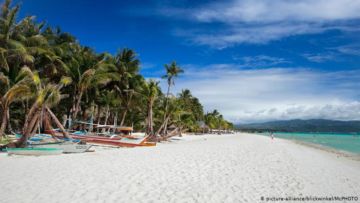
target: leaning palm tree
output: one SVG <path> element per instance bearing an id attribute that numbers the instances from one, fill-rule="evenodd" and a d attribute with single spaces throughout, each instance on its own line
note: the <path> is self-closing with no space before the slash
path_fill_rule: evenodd
<path id="1" fill-rule="evenodd" d="M 13 84 L 0 99 L 0 103 L 3 112 L 1 121 L 2 121 L 0 129 L 0 135 L 1 137 L 4 133 L 5 129 L 9 120 L 9 109 L 11 104 L 15 101 L 21 100 L 27 98 L 31 97 L 31 90 L 29 86 L 29 81 L 31 81 L 32 75 L 33 74 L 30 74 L 31 70 L 27 67 L 23 67 L 16 78 L 14 86 Z M 4 85 L 10 86 L 9 81 L 7 77 L 6 77 L 2 74 L 0 74 L 0 80 L 4 82 Z"/>
<path id="2" fill-rule="evenodd" d="M 6 0 L 2 6 L 0 13 L 0 85 L 0 103 L 1 103 L 0 107 L 2 111 L 2 119 L 0 130 L 0 137 L 4 134 L 5 129 L 7 126 L 10 115 L 9 108 L 11 103 L 17 99 L 22 98 L 23 91 L 27 91 L 25 87 L 20 85 L 16 85 L 21 79 L 18 78 L 19 71 L 24 65 L 33 63 L 34 58 L 28 53 L 27 48 L 22 41 L 23 41 L 27 38 L 20 34 L 15 31 L 21 26 L 22 23 L 16 24 L 16 16 L 19 10 L 19 6 L 11 7 L 11 0 Z M 19 40 L 20 37 L 23 40 Z"/>
<path id="3" fill-rule="evenodd" d="M 146 100 L 147 105 L 147 109 L 146 128 L 146 133 L 152 136 L 156 136 L 154 135 L 153 120 L 153 106 L 155 101 L 158 96 L 159 92 L 160 92 L 159 81 L 151 80 L 149 80 L 144 83 L 142 91 L 142 94 Z"/>
<path id="4" fill-rule="evenodd" d="M 28 74 L 32 74 L 32 78 L 29 81 L 30 86 L 32 86 L 34 102 L 27 115 L 26 116 L 22 132 L 22 137 L 15 143 L 16 147 L 24 147 L 28 138 L 32 136 L 36 131 L 41 121 L 41 115 L 45 112 L 50 115 L 50 117 L 54 120 L 56 124 L 61 130 L 64 136 L 69 138 L 69 137 L 64 128 L 60 122 L 51 110 L 51 106 L 52 107 L 58 104 L 62 97 L 61 92 L 60 93 L 61 88 L 71 83 L 71 78 L 67 77 L 62 77 L 58 84 L 47 83 L 41 80 L 37 72 L 32 72 L 31 70 L 27 70 Z"/>
<path id="5" fill-rule="evenodd" d="M 9 120 L 10 118 L 10 113 L 9 111 L 11 103 L 17 100 L 21 100 L 22 96 L 27 94 L 28 88 L 24 83 L 24 77 L 26 77 L 23 67 L 29 67 L 33 69 L 36 67 L 44 67 L 44 69 L 48 69 L 51 67 L 56 67 L 60 64 L 62 65 L 61 60 L 52 51 L 48 45 L 47 39 L 40 34 L 41 30 L 44 24 L 43 23 L 37 24 L 32 17 L 26 17 L 16 24 L 16 16 L 19 10 L 19 6 L 10 7 L 11 1 L 7 0 L 2 6 L 0 18 L 0 79 L 2 82 L 2 88 L 0 88 L 2 116 L 2 124 L 0 128 L 0 136 L 3 134 L 7 125 L 11 129 Z M 16 92 L 16 98 L 11 96 Z"/>
<path id="6" fill-rule="evenodd" d="M 183 110 L 183 109 L 179 103 L 179 100 L 176 98 L 169 98 L 169 104 L 168 102 L 169 107 L 168 108 L 169 112 L 166 115 L 165 119 L 160 126 L 156 133 L 156 135 L 159 135 L 161 131 L 164 131 L 164 128 L 167 128 L 166 124 L 174 124 L 176 127 L 177 128 L 173 131 L 177 131 L 182 128 L 181 127 L 182 123 L 180 126 L 181 120 L 181 116 L 187 114 L 187 112 Z M 163 134 L 163 139 L 166 139 L 170 137 L 170 136 L 174 136 L 173 132 L 171 132 L 170 135 L 166 134 Z"/>
<path id="7" fill-rule="evenodd" d="M 168 113 L 168 102 L 170 91 L 170 87 L 173 85 L 175 85 L 175 78 L 179 76 L 179 74 L 184 72 L 184 70 L 179 67 L 176 62 L 177 61 L 174 61 L 170 64 L 165 64 L 166 74 L 167 75 L 162 76 L 162 78 L 167 79 L 168 88 L 165 102 L 165 108 L 164 121 L 165 121 Z M 167 122 L 165 122 L 165 126 L 164 127 L 163 134 L 166 135 L 167 131 Z"/>

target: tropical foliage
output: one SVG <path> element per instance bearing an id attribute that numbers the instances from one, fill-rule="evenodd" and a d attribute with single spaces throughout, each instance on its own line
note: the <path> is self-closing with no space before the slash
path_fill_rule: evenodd
<path id="1" fill-rule="evenodd" d="M 16 18 L 20 8 L 18 5 L 12 6 L 10 0 L 6 0 L 2 6 L 0 18 L 0 136 L 10 133 L 18 132 L 23 134 L 23 140 L 17 145 L 22 146 L 25 139 L 40 129 L 45 129 L 49 127 L 49 121 L 53 121 L 59 128 L 64 129 L 64 126 L 75 129 L 85 127 L 75 124 L 77 120 L 87 121 L 91 120 L 95 123 L 125 125 L 132 126 L 137 130 L 145 131 L 155 137 L 168 135 L 170 129 L 180 133 L 187 131 L 194 132 L 203 131 L 205 123 L 209 129 L 232 129 L 232 124 L 224 120 L 222 116 L 216 111 L 205 114 L 200 101 L 187 89 L 176 95 L 171 95 L 171 87 L 175 85 L 175 79 L 180 76 L 184 71 L 175 61 L 165 65 L 165 74 L 162 78 L 166 80 L 167 88 L 166 95 L 161 90 L 159 81 L 145 78 L 140 73 L 141 64 L 137 54 L 133 50 L 126 48 L 122 49 L 115 55 L 104 53 L 97 53 L 92 49 L 82 45 L 70 34 L 38 22 L 31 16 L 18 20 Z"/>

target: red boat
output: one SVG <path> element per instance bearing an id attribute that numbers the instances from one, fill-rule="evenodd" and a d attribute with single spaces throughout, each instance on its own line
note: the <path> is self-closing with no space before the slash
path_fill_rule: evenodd
<path id="1" fill-rule="evenodd" d="M 85 143 L 90 143 L 94 144 L 111 146 L 120 147 L 128 147 L 149 146 L 156 146 L 156 142 L 147 142 L 148 136 L 139 137 L 135 137 L 130 135 L 122 137 L 120 136 L 109 137 L 101 136 L 88 135 L 84 134 L 84 135 L 77 134 L 71 133 L 73 134 L 70 134 L 73 139 L 77 139 L 87 142 Z M 63 136 L 59 134 L 59 132 L 52 131 L 47 133 L 55 134 L 55 136 L 59 138 L 63 138 Z"/>
<path id="2" fill-rule="evenodd" d="M 147 140 L 148 136 L 142 137 L 143 138 L 125 137 L 117 137 L 111 138 L 111 137 L 91 136 L 77 136 L 72 135 L 73 139 L 78 139 L 86 141 L 87 143 L 91 143 L 96 144 L 113 146 L 126 147 L 148 146 L 154 146 L 157 144 L 155 143 L 151 143 L 147 142 Z"/>

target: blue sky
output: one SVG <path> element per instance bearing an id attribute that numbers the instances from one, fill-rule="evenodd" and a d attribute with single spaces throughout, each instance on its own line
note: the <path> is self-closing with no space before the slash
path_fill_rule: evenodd
<path id="1" fill-rule="evenodd" d="M 23 0 L 20 16 L 35 15 L 39 21 L 44 21 L 53 26 L 60 26 L 62 30 L 74 34 L 82 44 L 92 47 L 98 52 L 116 53 L 119 48 L 128 47 L 134 49 L 139 55 L 143 67 L 142 72 L 147 77 L 160 77 L 163 73 L 163 64 L 176 60 L 187 72 L 177 80 L 173 94 L 184 88 L 192 89 L 194 95 L 200 98 L 206 110 L 219 109 L 226 118 L 238 123 L 300 118 L 321 118 L 347 120 L 360 120 L 360 11 L 360 1 L 356 0 L 240 0 L 208 1 L 204 0 L 192 1 L 151 0 L 145 1 L 133 0 L 111 1 L 79 0 L 73 1 Z"/>

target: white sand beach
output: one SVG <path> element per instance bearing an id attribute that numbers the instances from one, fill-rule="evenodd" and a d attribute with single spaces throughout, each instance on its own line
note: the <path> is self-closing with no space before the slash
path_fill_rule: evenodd
<path id="1" fill-rule="evenodd" d="M 261 197 L 312 196 L 360 196 L 360 162 L 339 156 L 335 154 L 301 145 L 285 140 L 277 139 L 273 140 L 263 136 L 242 133 L 233 135 L 225 135 L 187 136 L 178 141 L 160 144 L 155 147 L 107 149 L 99 149 L 94 153 L 74 154 L 65 154 L 58 156 L 31 157 L 17 156 L 10 157 L 5 154 L 0 154 L 0 202 L 261 202 Z"/>

